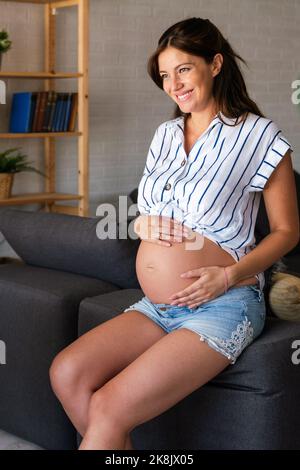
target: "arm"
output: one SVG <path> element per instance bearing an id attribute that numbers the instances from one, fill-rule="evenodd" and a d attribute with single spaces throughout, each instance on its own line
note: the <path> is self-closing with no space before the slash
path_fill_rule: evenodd
<path id="1" fill-rule="evenodd" d="M 263 191 L 264 200 L 270 227 L 270 234 L 263 239 L 256 248 L 246 255 L 237 263 L 226 268 L 230 288 L 238 282 L 265 270 L 294 248 L 299 243 L 299 216 L 296 189 L 290 150 L 288 150 L 282 160 L 271 176 Z"/>

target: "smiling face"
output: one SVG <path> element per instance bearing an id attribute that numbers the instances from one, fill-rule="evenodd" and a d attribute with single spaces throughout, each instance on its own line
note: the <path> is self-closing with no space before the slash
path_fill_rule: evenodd
<path id="1" fill-rule="evenodd" d="M 158 59 L 159 73 L 162 78 L 163 88 L 166 93 L 178 104 L 182 112 L 187 113 L 195 113 L 200 112 L 208 107 L 213 101 L 212 89 L 214 77 L 218 74 L 221 69 L 223 59 L 221 54 L 216 54 L 214 60 L 211 64 L 207 64 L 204 58 L 192 55 L 170 46 L 160 53 Z"/>

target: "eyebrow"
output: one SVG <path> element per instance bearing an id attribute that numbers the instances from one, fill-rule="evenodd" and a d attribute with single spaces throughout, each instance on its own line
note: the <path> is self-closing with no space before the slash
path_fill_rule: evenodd
<path id="1" fill-rule="evenodd" d="M 184 63 L 180 64 L 173 69 L 175 70 L 177 69 L 183 65 L 194 65 L 194 62 L 186 62 L 188 63 Z M 159 70 L 159 73 L 165 72 L 167 71 L 162 70 Z"/>

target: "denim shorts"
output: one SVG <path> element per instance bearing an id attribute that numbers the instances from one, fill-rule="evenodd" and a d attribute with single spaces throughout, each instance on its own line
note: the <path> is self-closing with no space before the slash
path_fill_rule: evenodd
<path id="1" fill-rule="evenodd" d="M 198 333 L 201 341 L 206 341 L 209 346 L 226 356 L 233 365 L 244 349 L 252 343 L 261 333 L 264 327 L 266 315 L 266 310 L 264 294 L 257 285 L 245 285 L 230 288 L 227 292 L 194 308 L 190 308 L 186 306 L 180 307 L 161 303 L 157 304 L 153 303 L 146 296 L 123 311 L 136 310 L 146 315 L 156 323 L 168 333 L 181 328 L 186 328 Z"/>

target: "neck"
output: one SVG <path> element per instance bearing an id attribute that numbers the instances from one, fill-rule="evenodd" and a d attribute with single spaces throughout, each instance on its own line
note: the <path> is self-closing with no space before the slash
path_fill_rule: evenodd
<path id="1" fill-rule="evenodd" d="M 189 123 L 191 130 L 197 133 L 200 129 L 207 128 L 218 112 L 216 106 L 212 106 L 200 112 L 194 112 L 189 115 L 187 119 Z"/>

